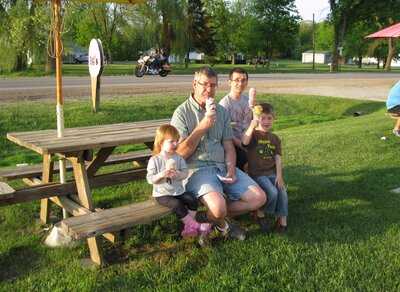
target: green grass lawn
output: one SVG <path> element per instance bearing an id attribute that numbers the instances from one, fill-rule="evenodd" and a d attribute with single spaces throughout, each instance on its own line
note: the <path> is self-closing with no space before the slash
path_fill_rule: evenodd
<path id="1" fill-rule="evenodd" d="M 400 186 L 398 170 L 399 161 L 398 148 L 400 140 L 391 134 L 392 120 L 385 116 L 384 103 L 359 101 L 322 97 L 260 95 L 261 99 L 274 103 L 278 117 L 274 130 L 283 140 L 285 175 L 289 197 L 289 230 L 287 236 L 260 234 L 247 215 L 237 219 L 248 231 L 248 238 L 245 242 L 215 240 L 210 248 L 198 248 L 193 242 L 179 240 L 177 233 L 177 221 L 172 215 L 152 224 L 135 227 L 126 241 L 115 247 L 105 244 L 106 254 L 113 264 L 101 270 L 88 270 L 81 266 L 80 259 L 88 256 L 86 243 L 70 248 L 48 249 L 42 243 L 46 233 L 37 222 L 39 211 L 39 201 L 0 208 L 0 291 L 31 291 L 89 291 L 194 290 L 219 291 L 223 290 L 308 291 L 391 291 L 400 289 L 400 255 L 400 214 L 398 210 L 400 196 L 388 191 Z M 101 113 L 92 114 L 88 103 L 80 101 L 66 103 L 66 127 L 169 117 L 182 99 L 172 96 L 166 97 L 150 96 L 144 99 L 124 98 L 103 99 Z M 50 128 L 55 126 L 54 104 L 42 102 L 1 104 L 0 112 L 0 159 L 1 167 L 23 162 L 37 162 L 40 158 L 4 140 L 6 132 Z M 144 180 L 120 186 L 94 190 L 95 203 L 101 207 L 115 206 L 145 199 L 150 196 L 151 188 Z M 364 112 L 360 117 L 352 117 L 355 111 Z M 58 208 L 53 208 L 53 214 L 59 214 Z M 129 147 L 118 149 L 125 152 Z"/>
<path id="2" fill-rule="evenodd" d="M 227 74 L 234 67 L 242 67 L 252 74 L 259 73 L 329 73 L 329 65 L 316 64 L 316 71 L 312 70 L 312 64 L 302 64 L 301 61 L 295 60 L 273 60 L 269 69 L 265 67 L 259 66 L 256 69 L 254 65 L 240 64 L 236 65 L 226 64 L 215 64 L 214 67 L 218 73 Z M 133 71 L 135 66 L 134 62 L 118 62 L 120 63 L 109 64 L 105 66 L 103 75 L 133 75 Z M 63 76 L 88 76 L 88 64 L 63 64 Z M 35 65 L 29 70 L 21 72 L 17 72 L 1 75 L 0 76 L 14 77 L 29 76 L 45 76 L 43 65 Z M 387 72 L 381 69 L 376 69 L 376 65 L 365 65 L 361 68 L 359 68 L 355 65 L 341 65 L 340 68 L 341 72 L 380 72 L 384 73 Z M 199 67 L 207 65 L 205 64 L 190 64 L 189 68 L 185 68 L 184 64 L 172 64 L 172 74 L 187 74 L 192 75 Z M 400 68 L 392 68 L 392 72 L 399 72 Z"/>

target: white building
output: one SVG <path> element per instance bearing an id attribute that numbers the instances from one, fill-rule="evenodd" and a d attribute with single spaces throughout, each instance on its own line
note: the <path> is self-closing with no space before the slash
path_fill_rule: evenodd
<path id="1" fill-rule="evenodd" d="M 363 57 L 362 59 L 362 63 L 368 65 L 376 65 L 378 61 L 377 60 L 376 58 L 370 57 Z M 400 67 L 400 55 L 398 55 L 397 59 L 393 59 L 392 58 L 391 67 Z M 384 61 L 380 60 L 380 65 L 383 66 L 383 62 Z"/>
<path id="2" fill-rule="evenodd" d="M 315 63 L 318 64 L 327 64 L 331 62 L 331 53 L 326 51 L 316 51 L 315 54 Z M 302 63 L 312 63 L 313 61 L 313 51 L 310 50 L 302 53 Z"/>

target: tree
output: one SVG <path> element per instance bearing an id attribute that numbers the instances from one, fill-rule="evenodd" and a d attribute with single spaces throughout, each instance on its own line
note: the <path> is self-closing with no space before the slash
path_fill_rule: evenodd
<path id="1" fill-rule="evenodd" d="M 215 37 L 215 33 L 213 28 L 211 25 L 210 17 L 207 14 L 204 8 L 203 4 L 201 0 L 188 0 L 187 15 L 187 32 L 188 42 L 187 40 L 188 48 L 188 54 L 191 49 L 196 49 L 210 56 L 214 56 L 216 52 Z"/>
<path id="2" fill-rule="evenodd" d="M 321 22 L 316 25 L 316 35 L 315 42 L 316 50 L 327 51 L 331 51 L 333 46 L 333 27 L 329 22 L 325 21 Z"/>
<path id="3" fill-rule="evenodd" d="M 338 49 L 343 43 L 343 41 L 348 30 L 355 22 L 362 21 L 375 20 L 380 17 L 391 18 L 388 16 L 398 15 L 399 0 L 387 0 L 383 1 L 369 0 L 329 0 L 331 12 L 330 13 L 330 20 L 333 26 L 334 31 L 332 59 L 331 71 L 338 71 L 339 58 Z"/>
<path id="4" fill-rule="evenodd" d="M 313 48 L 313 23 L 309 21 L 301 21 L 301 22 L 299 26 L 299 49 L 300 53 L 304 52 Z"/>
<path id="5" fill-rule="evenodd" d="M 104 49 L 108 62 L 112 63 L 113 59 L 113 53 L 118 29 L 122 23 L 125 6 L 123 5 L 112 3 L 93 3 L 89 4 L 77 4 L 74 9 L 75 17 L 73 17 L 74 33 L 73 39 L 80 45 L 87 48 L 92 38 L 98 38 L 102 41 Z"/>
<path id="6" fill-rule="evenodd" d="M 359 21 L 353 25 L 346 35 L 344 41 L 344 55 L 347 57 L 357 57 L 358 59 L 357 63 L 359 68 L 363 67 L 362 66 L 362 59 L 366 54 L 368 50 L 368 45 L 369 47 L 368 41 L 364 39 L 365 36 L 368 31 L 368 27 L 365 22 Z"/>
<path id="7" fill-rule="evenodd" d="M 269 67 L 270 61 L 275 51 L 288 55 L 295 46 L 297 34 L 298 36 L 299 22 L 300 18 L 295 5 L 294 0 L 253 0 L 253 4 L 254 14 L 258 21 L 258 26 L 257 28 L 263 37 L 259 40 L 263 42 L 263 48 L 268 59 L 267 67 Z"/>
<path id="8" fill-rule="evenodd" d="M 25 70 L 28 64 L 28 58 L 35 58 L 35 56 L 41 49 L 44 43 L 47 43 L 47 34 L 44 35 L 40 32 L 44 31 L 48 32 L 47 25 L 39 15 L 44 11 L 33 1 L 15 0 L 17 1 L 0 1 L 0 66 L 4 71 Z"/>

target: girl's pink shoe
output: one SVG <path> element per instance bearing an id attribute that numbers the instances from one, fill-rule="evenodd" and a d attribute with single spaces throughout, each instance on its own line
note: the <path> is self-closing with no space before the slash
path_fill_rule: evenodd
<path id="1" fill-rule="evenodd" d="M 184 228 L 181 233 L 181 236 L 185 238 L 188 237 L 194 237 L 198 236 L 199 232 L 199 223 L 193 220 L 189 220 L 191 221 L 186 222 L 184 226 Z"/>

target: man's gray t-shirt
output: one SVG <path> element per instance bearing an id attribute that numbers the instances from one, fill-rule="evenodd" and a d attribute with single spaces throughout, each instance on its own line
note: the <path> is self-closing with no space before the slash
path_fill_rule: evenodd
<path id="1" fill-rule="evenodd" d="M 146 180 L 147 178 L 148 183 L 153 185 L 153 191 L 152 195 L 155 197 L 166 196 L 177 196 L 183 194 L 185 191 L 182 179 L 171 179 L 170 183 L 164 178 L 158 183 L 153 183 L 154 176 L 166 169 L 166 164 L 167 160 L 162 155 L 158 154 L 159 155 L 152 156 L 148 163 Z M 182 157 L 177 154 L 175 154 L 168 159 L 174 159 L 176 166 L 176 170 L 186 174 L 182 177 L 186 178 L 188 170 L 185 161 Z"/>
<path id="2" fill-rule="evenodd" d="M 232 139 L 233 135 L 231 126 L 229 113 L 221 106 L 218 103 L 216 106 L 217 118 L 216 122 L 201 139 L 195 151 L 186 161 L 190 169 L 195 169 L 207 166 L 214 166 L 225 161 L 225 153 L 223 145 L 223 141 Z M 191 95 L 190 97 L 177 108 L 174 113 L 171 121 L 171 125 L 175 126 L 180 134 L 181 138 L 185 139 L 189 136 L 204 117 L 206 112 L 194 99 Z"/>
<path id="3" fill-rule="evenodd" d="M 232 99 L 228 94 L 220 100 L 219 104 L 225 108 L 229 112 L 232 124 L 233 133 L 236 138 L 241 140 L 244 132 L 246 131 L 250 124 L 252 119 L 252 111 L 249 106 L 248 101 L 248 96 L 244 95 L 241 95 L 239 100 Z"/>

